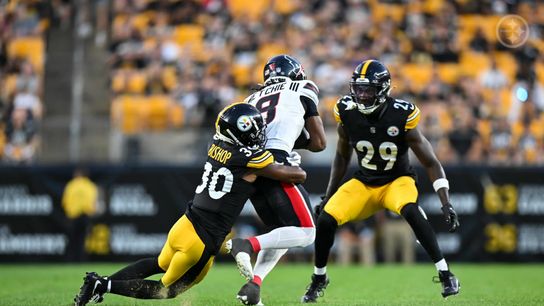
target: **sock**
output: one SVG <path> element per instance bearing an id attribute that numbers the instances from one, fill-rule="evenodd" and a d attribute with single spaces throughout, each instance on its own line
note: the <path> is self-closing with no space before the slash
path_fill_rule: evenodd
<path id="1" fill-rule="evenodd" d="M 140 299 L 159 299 L 174 298 L 177 294 L 173 288 L 169 287 L 165 287 L 160 281 L 137 279 L 131 280 L 111 280 L 111 286 L 110 293 Z"/>
<path id="2" fill-rule="evenodd" d="M 444 258 L 439 261 L 435 263 L 435 264 L 437 271 L 448 271 L 449 269 L 446 260 Z"/>
<path id="3" fill-rule="evenodd" d="M 325 266 L 321 268 L 315 267 L 314 265 L 314 274 L 317 275 L 325 275 L 326 273 L 326 266 Z"/>
<path id="4" fill-rule="evenodd" d="M 305 227 L 288 226 L 277 228 L 265 234 L 254 237 L 258 240 L 261 249 L 286 249 L 294 247 L 304 247 L 312 243 L 315 238 L 315 228 L 311 227 Z"/>
<path id="5" fill-rule="evenodd" d="M 142 259 L 136 262 L 129 265 L 108 277 L 110 278 L 108 279 L 115 280 L 144 279 L 152 275 L 166 272 L 160 268 L 158 264 L 158 257 L 148 258 Z"/>
<path id="6" fill-rule="evenodd" d="M 260 277 L 256 275 L 254 275 L 254 277 L 252 281 L 258 285 L 259 286 L 261 286 L 262 285 L 262 281 L 261 277 Z"/>
<path id="7" fill-rule="evenodd" d="M 260 281 L 258 284 L 260 285 L 260 282 L 268 275 L 278 262 L 281 258 L 289 249 L 266 249 L 258 253 L 255 265 L 253 270 L 255 277 L 258 277 Z"/>
<path id="8" fill-rule="evenodd" d="M 403 207 L 401 214 L 410 225 L 416 237 L 429 256 L 430 256 L 433 262 L 437 263 L 444 258 L 440 249 L 438 245 L 436 237 L 434 231 L 429 223 L 423 216 L 419 210 L 418 205 L 414 203 L 410 203 Z"/>
<path id="9" fill-rule="evenodd" d="M 316 236 L 315 243 L 315 267 L 319 268 L 323 268 L 327 265 L 330 249 L 334 243 L 335 233 L 338 226 L 336 220 L 330 215 L 324 211 L 319 215 L 317 222 Z"/>

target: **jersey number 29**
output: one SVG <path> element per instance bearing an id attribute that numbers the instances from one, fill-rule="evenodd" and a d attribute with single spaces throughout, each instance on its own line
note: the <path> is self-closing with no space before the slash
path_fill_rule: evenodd
<path id="1" fill-rule="evenodd" d="M 232 172 L 228 169 L 224 167 L 219 168 L 211 177 L 211 182 L 210 179 L 210 175 L 212 172 L 212 165 L 207 161 L 204 168 L 204 172 L 202 176 L 202 180 L 201 184 L 197 187 L 195 193 L 200 194 L 208 185 L 208 181 L 210 181 L 209 184 L 208 191 L 210 198 L 217 200 L 224 196 L 226 193 L 230 192 L 233 184 L 233 177 Z M 218 181 L 220 176 L 224 176 L 224 182 L 222 187 L 220 190 L 216 190 Z"/>
<path id="2" fill-rule="evenodd" d="M 398 149 L 394 143 L 390 142 L 382 142 L 379 147 L 379 152 L 380 156 L 383 160 L 388 161 L 384 169 L 386 171 L 392 169 L 396 160 Z M 361 166 L 368 169 L 373 170 L 377 170 L 377 165 L 369 163 L 373 157 L 375 150 L 372 144 L 369 141 L 363 140 L 356 143 L 356 149 L 361 152 L 366 152 L 365 156 L 361 160 Z"/>

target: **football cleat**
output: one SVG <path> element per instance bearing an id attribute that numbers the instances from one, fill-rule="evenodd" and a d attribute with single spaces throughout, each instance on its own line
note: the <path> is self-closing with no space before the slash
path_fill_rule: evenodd
<path id="1" fill-rule="evenodd" d="M 433 277 L 433 282 L 442 284 L 442 296 L 445 298 L 449 297 L 449 296 L 458 294 L 460 289 L 460 283 L 454 274 L 453 274 L 449 271 L 439 271 L 439 273 L 438 277 Z"/>
<path id="2" fill-rule="evenodd" d="M 303 303 L 315 303 L 320 296 L 321 298 L 324 294 L 324 291 L 327 287 L 329 283 L 329 278 L 325 275 L 317 275 L 313 274 L 311 278 L 313 280 L 307 288 L 306 287 L 307 291 L 300 301 Z"/>
<path id="3" fill-rule="evenodd" d="M 253 270 L 251 262 L 251 255 L 253 251 L 252 247 L 248 240 L 244 239 L 235 238 L 227 241 L 226 246 L 227 251 L 233 256 L 237 264 L 238 269 L 240 273 L 247 281 L 251 281 L 254 277 Z"/>
<path id="4" fill-rule="evenodd" d="M 261 300 L 260 297 L 260 286 L 254 282 L 250 281 L 243 286 L 242 287 L 237 294 L 237 298 L 242 304 L 247 305 L 258 305 L 262 306 L 264 305 Z"/>
<path id="5" fill-rule="evenodd" d="M 99 289 L 103 284 L 104 279 L 100 277 L 97 273 L 93 272 L 87 272 L 84 278 L 84 284 L 80 287 L 80 291 L 78 295 L 74 299 L 74 306 L 83 306 L 92 301 L 99 304 L 103 299 L 103 293 L 99 293 Z"/>

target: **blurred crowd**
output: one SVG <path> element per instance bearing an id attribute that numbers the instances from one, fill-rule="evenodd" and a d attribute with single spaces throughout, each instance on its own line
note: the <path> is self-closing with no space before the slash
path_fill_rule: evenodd
<path id="1" fill-rule="evenodd" d="M 347 85 L 354 67 L 361 61 L 370 58 L 382 60 L 391 70 L 393 87 L 392 96 L 412 101 L 422 109 L 421 128 L 431 141 L 441 160 L 447 163 L 544 164 L 544 43 L 542 39 L 544 28 L 544 4 L 537 1 L 462 1 L 421 0 L 407 1 L 347 0 L 342 1 L 262 0 L 245 1 L 237 0 L 165 1 L 141 0 L 114 0 L 110 40 L 111 89 L 114 95 L 112 115 L 116 124 L 128 134 L 148 129 L 153 124 L 146 123 L 146 117 L 158 120 L 160 112 L 141 100 L 159 96 L 165 99 L 163 124 L 153 125 L 167 128 L 173 119 L 167 117 L 166 107 L 178 106 L 177 126 L 208 126 L 222 107 L 247 95 L 254 86 L 262 81 L 262 65 L 273 55 L 287 53 L 299 59 L 303 64 L 309 78 L 315 81 L 321 90 L 320 112 L 327 126 L 334 125 L 331 109 L 337 98 L 347 92 Z M 531 30 L 527 42 L 518 48 L 508 48 L 497 40 L 497 23 L 505 14 L 518 14 L 524 18 Z"/>
<path id="2" fill-rule="evenodd" d="M 1 1 L 0 6 L 0 112 L 1 116 L 0 127 L 0 155 L 5 162 L 15 164 L 26 163 L 32 160 L 37 149 L 39 140 L 38 128 L 43 112 L 43 79 L 45 51 L 45 32 L 49 24 L 49 6 L 42 1 Z"/>

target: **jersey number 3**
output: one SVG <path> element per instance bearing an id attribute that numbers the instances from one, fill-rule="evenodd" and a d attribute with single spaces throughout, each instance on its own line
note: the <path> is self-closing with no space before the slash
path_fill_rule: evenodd
<path id="1" fill-rule="evenodd" d="M 271 123 L 274 119 L 276 115 L 276 106 L 278 105 L 280 92 L 275 94 L 263 97 L 257 102 L 255 106 L 261 113 L 263 117 L 263 118 L 267 124 Z"/>
<path id="2" fill-rule="evenodd" d="M 197 187 L 195 193 L 199 194 L 204 191 L 208 185 L 209 180 L 209 185 L 208 190 L 210 198 L 217 200 L 224 196 L 227 193 L 231 191 L 233 183 L 233 177 L 232 173 L 228 168 L 222 167 L 212 174 L 211 178 L 211 182 L 210 179 L 210 175 L 212 171 L 212 165 L 207 161 L 204 168 L 204 172 L 202 176 L 202 180 L 201 184 Z M 220 190 L 216 190 L 218 181 L 220 176 L 224 176 L 224 182 L 222 187 Z"/>
<path id="3" fill-rule="evenodd" d="M 379 147 L 379 152 L 380 156 L 383 160 L 388 161 L 384 169 L 386 171 L 392 169 L 396 160 L 398 149 L 394 143 L 390 142 L 382 142 Z M 357 142 L 356 149 L 361 152 L 367 152 L 362 160 L 361 158 L 361 166 L 368 169 L 373 170 L 377 170 L 377 165 L 370 163 L 373 157 L 375 150 L 372 144 L 368 141 L 364 140 Z"/>

